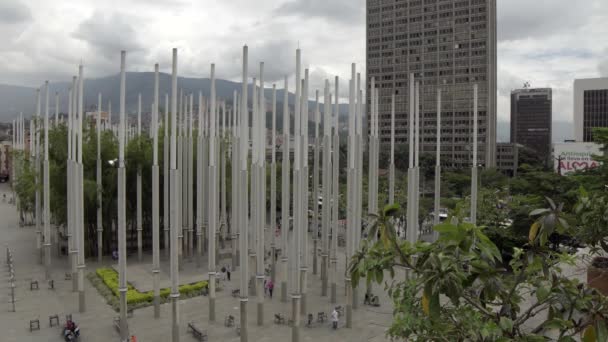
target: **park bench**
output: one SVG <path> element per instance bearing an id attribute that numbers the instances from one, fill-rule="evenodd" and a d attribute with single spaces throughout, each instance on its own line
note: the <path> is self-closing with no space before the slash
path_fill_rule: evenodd
<path id="1" fill-rule="evenodd" d="M 56 325 L 59 326 L 59 318 L 57 314 L 53 315 L 50 315 L 49 318 L 49 326 L 52 327 Z"/>
<path id="2" fill-rule="evenodd" d="M 34 330 L 40 330 L 40 326 L 39 319 L 33 319 L 35 320 L 30 320 L 30 332 Z"/>
<path id="3" fill-rule="evenodd" d="M 119 317 L 115 317 L 113 320 L 113 325 L 115 329 L 119 334 L 120 332 L 120 319 Z"/>
<path id="4" fill-rule="evenodd" d="M 326 313 L 324 312 L 318 312 L 317 317 L 317 321 L 318 323 L 322 323 L 326 321 L 327 319 Z"/>
<path id="5" fill-rule="evenodd" d="M 274 322 L 277 324 L 285 324 L 285 317 L 283 315 L 279 314 L 274 314 Z"/>
<path id="6" fill-rule="evenodd" d="M 200 341 L 207 341 L 207 332 L 204 330 L 202 330 L 196 326 L 194 322 L 192 322 L 192 321 L 188 323 L 188 327 L 192 333 L 194 337 Z"/>
<path id="7" fill-rule="evenodd" d="M 225 317 L 224 324 L 226 327 L 230 327 L 234 326 L 235 320 L 234 316 L 230 315 L 229 315 Z"/>

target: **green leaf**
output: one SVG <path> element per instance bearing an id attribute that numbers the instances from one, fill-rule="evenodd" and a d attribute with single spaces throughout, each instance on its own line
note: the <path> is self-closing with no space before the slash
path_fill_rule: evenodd
<path id="1" fill-rule="evenodd" d="M 499 325 L 503 331 L 510 333 L 512 331 L 513 327 L 513 321 L 510 319 L 506 317 L 503 316 L 500 318 Z"/>
<path id="2" fill-rule="evenodd" d="M 551 210 L 544 208 L 538 208 L 540 209 L 536 209 L 531 212 L 530 212 L 529 216 L 539 216 L 543 214 L 547 213 Z"/>
<path id="3" fill-rule="evenodd" d="M 585 330 L 583 334 L 582 341 L 585 342 L 598 342 L 596 336 L 596 332 L 594 326 L 588 326 Z"/>
<path id="4" fill-rule="evenodd" d="M 550 288 L 548 287 L 543 283 L 543 284 L 536 289 L 536 296 L 538 301 L 541 302 L 548 298 L 551 292 Z"/>
<path id="5" fill-rule="evenodd" d="M 604 342 L 608 341 L 608 329 L 604 320 L 598 319 L 597 319 L 595 323 L 595 328 L 597 340 L 599 342 Z"/>

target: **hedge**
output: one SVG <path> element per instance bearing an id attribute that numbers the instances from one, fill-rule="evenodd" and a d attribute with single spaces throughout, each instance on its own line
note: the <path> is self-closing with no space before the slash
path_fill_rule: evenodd
<path id="1" fill-rule="evenodd" d="M 115 297 L 119 297 L 119 283 L 118 274 L 113 268 L 100 268 L 95 271 L 97 275 L 114 295 Z M 154 291 L 141 292 L 128 283 L 127 296 L 127 304 L 133 305 L 138 304 L 145 303 L 152 304 L 154 297 Z M 179 288 L 180 295 L 188 297 L 203 294 L 208 287 L 208 281 L 202 281 L 194 283 L 181 285 Z M 170 295 L 171 289 L 169 288 L 164 288 L 160 290 L 161 298 L 165 299 Z"/>

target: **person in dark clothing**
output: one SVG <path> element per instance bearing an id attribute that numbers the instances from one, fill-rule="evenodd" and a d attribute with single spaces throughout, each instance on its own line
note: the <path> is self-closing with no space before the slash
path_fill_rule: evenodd
<path id="1" fill-rule="evenodd" d="M 231 279 L 231 272 L 230 265 L 228 265 L 228 267 L 226 269 L 227 280 L 230 281 Z"/>

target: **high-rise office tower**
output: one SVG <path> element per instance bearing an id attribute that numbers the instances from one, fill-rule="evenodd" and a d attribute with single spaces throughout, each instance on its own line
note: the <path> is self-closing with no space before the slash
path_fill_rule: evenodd
<path id="1" fill-rule="evenodd" d="M 525 88 L 511 91 L 511 129 L 510 131 L 511 143 L 522 145 L 535 151 L 543 161 L 548 162 L 551 156 L 552 130 L 552 90 L 549 88 L 544 88 L 536 89 Z"/>
<path id="2" fill-rule="evenodd" d="M 496 165 L 496 0 L 367 0 L 367 83 L 370 88 L 371 78 L 375 77 L 380 96 L 379 109 L 381 142 L 385 144 L 390 142 L 391 94 L 396 93 L 396 143 L 407 143 L 408 95 L 409 74 L 413 72 L 415 80 L 420 83 L 422 153 L 434 153 L 436 138 L 437 89 L 442 88 L 442 165 L 457 168 L 470 167 L 472 159 L 473 101 L 473 84 L 479 84 L 479 125 L 478 138 L 481 164 L 492 167 Z"/>
<path id="3" fill-rule="evenodd" d="M 608 78 L 597 78 L 593 79 L 578 79 L 574 81 L 574 111 L 575 137 L 576 141 L 581 142 L 589 142 L 593 141 L 592 133 L 594 128 L 599 127 L 608 127 Z"/>

